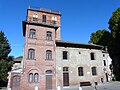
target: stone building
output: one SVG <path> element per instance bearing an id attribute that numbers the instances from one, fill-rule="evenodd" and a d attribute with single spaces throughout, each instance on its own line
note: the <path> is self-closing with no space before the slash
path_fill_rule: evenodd
<path id="1" fill-rule="evenodd" d="M 28 8 L 27 11 L 27 18 L 26 20 L 22 22 L 23 26 L 24 46 L 24 58 L 23 58 L 19 72 L 10 72 L 9 77 L 8 89 L 17 90 L 56 90 L 58 86 L 62 88 L 70 86 L 75 86 L 86 85 L 90 85 L 95 82 L 99 83 L 100 82 L 101 82 L 102 77 L 105 82 L 106 77 L 103 73 L 103 46 L 101 46 L 93 44 L 84 44 L 65 41 L 62 41 L 60 37 L 60 26 L 61 28 L 60 21 L 61 13 L 58 11 L 45 9 L 39 8 L 41 9 Z"/>

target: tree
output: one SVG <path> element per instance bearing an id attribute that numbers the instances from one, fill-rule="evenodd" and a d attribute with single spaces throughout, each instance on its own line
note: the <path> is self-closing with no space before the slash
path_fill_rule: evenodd
<path id="1" fill-rule="evenodd" d="M 113 12 L 112 15 L 109 20 L 108 25 L 109 23 L 109 28 L 111 32 L 109 33 L 108 31 L 104 30 L 99 30 L 94 33 L 91 34 L 91 38 L 90 39 L 92 43 L 93 41 L 93 43 L 101 45 L 106 46 L 108 47 L 108 51 L 110 55 L 111 59 L 112 57 L 113 72 L 116 78 L 116 80 L 120 81 L 120 8 L 119 8 Z"/>
<path id="2" fill-rule="evenodd" d="M 103 29 L 104 30 L 97 30 L 95 33 L 93 32 L 90 37 L 90 42 L 94 43 L 95 44 L 106 46 L 110 45 L 109 44 L 108 42 L 110 42 L 111 36 L 109 32 L 107 30 Z"/>
<path id="3" fill-rule="evenodd" d="M 109 20 L 108 25 L 109 23 L 109 28 L 111 32 L 112 37 L 111 41 L 110 54 L 112 57 L 113 62 L 112 60 L 113 64 L 113 73 L 115 74 L 116 80 L 120 81 L 120 8 L 119 8 L 113 12 L 111 18 Z"/>
<path id="4" fill-rule="evenodd" d="M 2 31 L 0 31 L 0 87 L 6 86 L 7 84 L 7 80 L 8 72 L 10 71 L 13 64 L 13 57 L 12 56 L 8 56 L 8 54 L 9 54 L 11 50 L 10 45 L 7 39 Z"/>

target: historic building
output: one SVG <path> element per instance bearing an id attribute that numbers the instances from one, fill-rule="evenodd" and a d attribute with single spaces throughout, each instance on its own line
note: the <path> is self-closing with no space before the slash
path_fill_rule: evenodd
<path id="1" fill-rule="evenodd" d="M 22 62 L 21 60 L 21 65 L 18 66 L 17 71 L 14 67 L 13 69 L 10 73 L 8 79 L 9 79 L 8 88 L 10 90 L 10 89 L 15 90 L 56 90 L 58 86 L 59 87 L 63 88 L 69 86 L 75 86 L 90 85 L 95 82 L 97 83 L 108 80 L 108 75 L 107 70 L 103 70 L 110 68 L 106 66 L 108 66 L 107 59 L 104 59 L 103 55 L 103 46 L 101 46 L 93 44 L 84 44 L 65 41 L 62 41 L 60 37 L 60 20 L 61 14 L 59 11 L 44 9 L 38 9 L 28 8 L 27 11 L 27 18 L 26 20 L 22 22 L 23 26 L 24 46 L 24 56 Z M 104 53 L 105 56 L 107 54 L 105 53 Z"/>

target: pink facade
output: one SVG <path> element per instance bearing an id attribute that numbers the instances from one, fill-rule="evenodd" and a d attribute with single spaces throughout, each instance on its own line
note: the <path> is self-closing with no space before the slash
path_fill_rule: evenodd
<path id="1" fill-rule="evenodd" d="M 55 40 L 60 40 L 60 18 L 61 14 L 57 11 L 54 11 L 46 9 L 39 9 L 37 10 L 30 8 L 27 11 L 27 20 L 25 21 L 23 21 L 23 27 L 24 45 L 24 52 L 23 65 L 23 69 L 22 73 L 18 75 L 20 77 L 10 81 L 13 83 L 11 87 L 12 87 L 12 90 L 35 90 L 33 89 L 40 90 L 55 90 L 56 88 L 56 77 L 55 58 Z M 20 81 L 19 82 L 17 85 L 13 85 L 16 81 Z M 14 77 L 15 74 L 11 75 Z"/>

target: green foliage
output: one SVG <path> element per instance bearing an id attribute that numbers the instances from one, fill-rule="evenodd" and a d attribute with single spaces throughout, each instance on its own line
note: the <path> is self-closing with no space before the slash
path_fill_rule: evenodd
<path id="1" fill-rule="evenodd" d="M 3 86 L 5 86 L 7 84 L 7 80 L 8 72 L 10 71 L 13 64 L 13 57 L 12 56 L 8 56 L 8 54 L 9 54 L 11 50 L 10 45 L 7 39 L 2 31 L 0 31 L 0 87 Z"/>
<path id="2" fill-rule="evenodd" d="M 113 61 L 112 60 L 113 66 L 113 72 L 116 78 L 116 80 L 120 81 L 120 8 L 119 8 L 113 12 L 111 18 L 110 17 L 108 24 L 109 22 L 109 29 L 111 30 L 112 40 L 111 38 L 110 50 L 110 54 Z"/>
<path id="3" fill-rule="evenodd" d="M 116 34 L 118 33 L 115 33 L 119 31 L 120 33 L 120 8 L 117 9 L 117 10 L 113 12 L 111 18 L 109 20 L 108 25 L 109 23 L 109 28 L 111 31 L 112 36 L 115 38 L 116 38 Z"/>
<path id="4" fill-rule="evenodd" d="M 11 50 L 10 47 L 9 43 L 7 39 L 2 31 L 0 31 L 0 60 L 7 57 Z"/>
<path id="5" fill-rule="evenodd" d="M 117 80 L 120 81 L 120 8 L 117 9 L 117 10 L 113 12 L 111 18 L 109 20 L 108 25 L 109 23 L 109 28 L 111 32 L 110 33 L 106 30 L 99 30 L 94 33 L 91 34 L 91 38 L 90 39 L 92 43 L 93 41 L 93 43 L 101 45 L 106 46 L 108 47 L 108 51 L 112 59 L 112 62 L 113 68 L 110 69 L 113 69 L 113 72 L 115 76 L 114 75 L 115 79 L 113 80 Z"/>
<path id="6" fill-rule="evenodd" d="M 107 42 L 110 42 L 111 36 L 109 32 L 107 30 L 103 29 L 104 30 L 98 30 L 94 33 L 92 33 L 90 37 L 90 41 L 95 44 L 106 46 L 108 46 L 109 43 Z"/>

